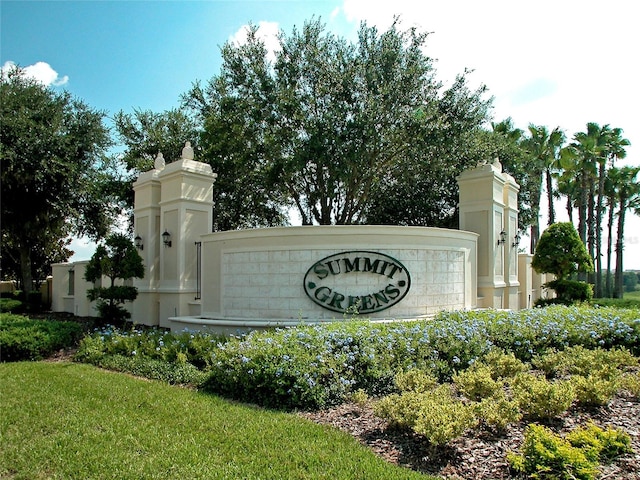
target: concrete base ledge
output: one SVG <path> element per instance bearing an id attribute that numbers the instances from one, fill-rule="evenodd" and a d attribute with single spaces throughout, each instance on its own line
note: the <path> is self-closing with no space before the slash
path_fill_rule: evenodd
<path id="1" fill-rule="evenodd" d="M 253 330 L 265 330 L 275 328 L 286 328 L 299 326 L 346 322 L 367 320 L 371 323 L 382 323 L 405 322 L 433 319 L 435 315 L 424 315 L 426 316 L 407 318 L 378 318 L 374 319 L 354 318 L 356 319 L 347 318 L 343 320 L 337 319 L 332 320 L 322 319 L 302 319 L 298 320 L 290 319 L 275 320 L 271 319 L 229 318 L 211 318 L 198 316 L 186 317 L 173 317 L 169 318 L 172 331 L 188 330 L 199 331 L 204 331 L 217 334 L 223 334 L 227 335 L 246 332 Z"/>

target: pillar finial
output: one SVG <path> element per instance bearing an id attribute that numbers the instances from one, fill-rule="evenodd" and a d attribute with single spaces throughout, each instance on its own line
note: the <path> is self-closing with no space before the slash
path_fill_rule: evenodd
<path id="1" fill-rule="evenodd" d="M 163 170 L 165 166 L 165 161 L 161 152 L 158 152 L 157 156 L 154 163 L 154 168 L 157 170 Z"/>
<path id="2" fill-rule="evenodd" d="M 191 146 L 191 142 L 187 141 L 185 144 L 184 148 L 182 150 L 182 159 L 193 160 L 194 158 L 194 151 L 192 147 Z"/>

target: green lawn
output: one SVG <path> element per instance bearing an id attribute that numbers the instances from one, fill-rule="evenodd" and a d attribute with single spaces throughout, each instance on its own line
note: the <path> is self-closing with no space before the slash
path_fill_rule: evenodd
<path id="1" fill-rule="evenodd" d="M 633 292 L 624 292 L 623 297 L 623 298 L 628 299 L 640 300 L 640 289 L 639 291 L 638 289 Z"/>
<path id="2" fill-rule="evenodd" d="M 0 479 L 250 479 L 391 479 L 432 478 L 388 464 L 375 456 L 348 435 L 289 414 L 269 411 L 227 401 L 214 396 L 105 371 L 86 365 L 67 363 L 24 362 L 0 364 Z"/>

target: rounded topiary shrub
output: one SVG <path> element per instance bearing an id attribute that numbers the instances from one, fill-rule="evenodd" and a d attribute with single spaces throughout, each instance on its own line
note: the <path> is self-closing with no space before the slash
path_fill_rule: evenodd
<path id="1" fill-rule="evenodd" d="M 537 245 L 532 262 L 532 266 L 536 272 L 553 274 L 556 279 L 545 284 L 545 287 L 555 290 L 558 303 L 568 304 L 577 302 L 590 300 L 593 295 L 590 285 L 584 282 L 569 280 L 570 276 L 578 272 L 593 272 L 593 262 L 572 223 L 568 222 L 562 222 L 551 225 L 543 232 Z"/>

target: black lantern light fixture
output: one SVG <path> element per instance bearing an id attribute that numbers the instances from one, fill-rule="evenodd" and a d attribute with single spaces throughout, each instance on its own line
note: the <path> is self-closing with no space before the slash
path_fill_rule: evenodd
<path id="1" fill-rule="evenodd" d="M 166 229 L 162 235 L 162 237 L 163 243 L 165 247 L 170 247 L 172 246 L 171 235 Z"/>
<path id="2" fill-rule="evenodd" d="M 497 241 L 498 246 L 502 244 L 505 244 L 506 240 L 506 233 L 503 229 L 499 234 L 500 238 Z"/>
<path id="3" fill-rule="evenodd" d="M 142 239 L 138 234 L 134 239 L 134 244 L 137 249 L 142 250 L 144 249 Z"/>
<path id="4" fill-rule="evenodd" d="M 514 237 L 512 245 L 514 248 L 518 246 L 521 239 L 521 236 L 519 230 Z"/>

